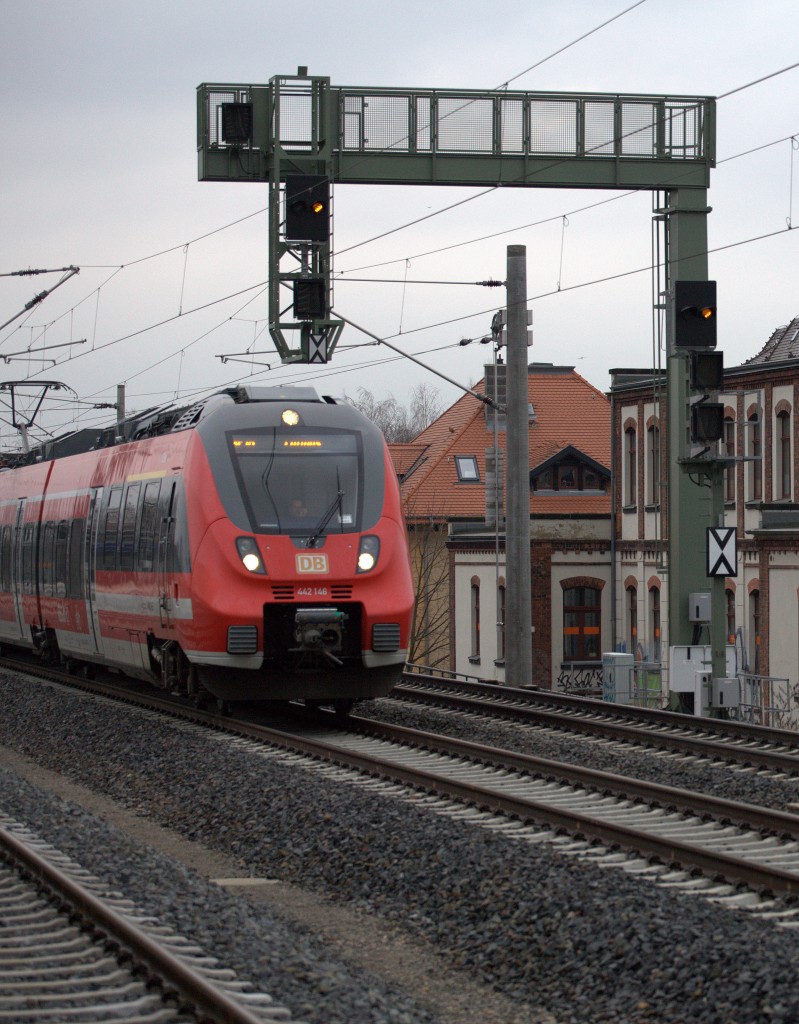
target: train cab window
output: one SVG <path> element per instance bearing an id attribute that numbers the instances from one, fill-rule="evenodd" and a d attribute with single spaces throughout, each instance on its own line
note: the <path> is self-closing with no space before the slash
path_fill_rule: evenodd
<path id="1" fill-rule="evenodd" d="M 105 519 L 101 529 L 98 546 L 98 567 L 105 569 L 116 569 L 116 563 L 118 532 L 122 489 L 117 487 L 110 490 L 106 508 Z"/>
<path id="2" fill-rule="evenodd" d="M 159 515 L 158 514 L 158 504 L 161 482 L 160 480 L 147 483 L 143 496 L 137 559 L 137 569 L 147 572 L 153 571 L 155 562 L 155 550 Z"/>
<path id="3" fill-rule="evenodd" d="M 123 570 L 132 570 L 134 563 L 136 528 L 139 504 L 140 483 L 128 485 L 125 497 L 124 511 L 122 519 L 119 568 Z"/>
<path id="4" fill-rule="evenodd" d="M 52 586 L 53 596 L 64 597 L 67 593 L 67 575 L 68 555 L 69 523 L 65 519 L 55 524 L 54 576 Z"/>
<path id="5" fill-rule="evenodd" d="M 354 432 L 326 428 L 313 431 L 279 429 L 255 431 L 248 434 L 232 433 L 228 434 L 231 457 L 253 532 L 309 535 L 318 532 L 353 532 L 359 528 L 363 456 L 360 437 Z"/>

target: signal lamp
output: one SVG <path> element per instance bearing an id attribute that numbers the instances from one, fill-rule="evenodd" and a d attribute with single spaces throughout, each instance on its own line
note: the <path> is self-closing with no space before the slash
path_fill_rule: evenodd
<path id="1" fill-rule="evenodd" d="M 703 444 L 715 442 L 721 440 L 724 434 L 724 405 L 720 403 L 714 403 L 701 401 L 691 406 L 691 443 Z"/>
<path id="2" fill-rule="evenodd" d="M 221 137 L 223 142 L 233 145 L 245 145 L 250 143 L 252 138 L 253 107 L 251 103 L 221 103 Z"/>
<path id="3" fill-rule="evenodd" d="M 691 351 L 691 387 L 696 390 L 711 391 L 720 391 L 723 387 L 724 366 L 723 361 L 723 352 L 706 351 Z"/>
<path id="4" fill-rule="evenodd" d="M 330 233 L 329 213 L 330 203 L 330 181 L 325 175 L 288 175 L 285 181 L 285 238 L 291 240 L 328 241 Z"/>
<path id="5" fill-rule="evenodd" d="M 299 278 L 293 282 L 294 300 L 293 311 L 296 319 L 306 320 L 324 319 L 326 312 L 326 281 L 322 278 Z"/>
<path id="6" fill-rule="evenodd" d="M 674 288 L 673 316 L 674 322 L 674 344 L 677 349 L 699 350 L 716 349 L 717 333 L 716 281 L 675 281 Z"/>

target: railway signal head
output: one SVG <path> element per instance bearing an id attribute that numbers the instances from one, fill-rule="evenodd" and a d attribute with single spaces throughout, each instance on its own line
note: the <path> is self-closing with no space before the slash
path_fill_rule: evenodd
<path id="1" fill-rule="evenodd" d="M 294 296 L 293 309 L 295 318 L 306 321 L 311 320 L 322 319 L 326 316 L 327 308 L 327 291 L 325 279 L 317 277 L 307 277 L 294 280 L 293 285 L 293 292 Z"/>
<path id="2" fill-rule="evenodd" d="M 329 240 L 330 232 L 330 181 L 325 175 L 288 175 L 285 184 L 285 237 L 289 240 L 300 240 L 324 242 Z"/>
<path id="3" fill-rule="evenodd" d="M 691 365 L 690 370 L 690 381 L 692 389 L 708 392 L 717 392 L 723 390 L 724 378 L 723 351 L 703 351 L 699 350 L 690 352 Z"/>
<path id="4" fill-rule="evenodd" d="M 721 440 L 724 435 L 724 405 L 720 403 L 699 401 L 691 406 L 691 442 L 695 444 L 709 444 Z"/>
<path id="5" fill-rule="evenodd" d="M 716 281 L 676 281 L 674 285 L 674 298 L 673 311 L 675 348 L 679 350 L 704 350 L 716 348 L 717 338 Z"/>

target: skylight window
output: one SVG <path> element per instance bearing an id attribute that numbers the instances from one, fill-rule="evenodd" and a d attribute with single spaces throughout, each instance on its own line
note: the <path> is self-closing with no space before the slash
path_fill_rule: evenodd
<path id="1" fill-rule="evenodd" d="M 480 479 L 476 456 L 467 456 L 459 455 L 455 457 L 455 463 L 459 482 L 479 482 Z"/>

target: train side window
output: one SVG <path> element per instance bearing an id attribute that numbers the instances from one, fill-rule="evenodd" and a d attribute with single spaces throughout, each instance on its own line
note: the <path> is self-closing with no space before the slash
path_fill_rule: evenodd
<path id="1" fill-rule="evenodd" d="M 124 511 L 122 522 L 120 552 L 120 570 L 132 570 L 134 564 L 136 525 L 139 505 L 140 483 L 128 485 L 126 493 Z"/>
<path id="2" fill-rule="evenodd" d="M 160 572 L 175 572 L 175 555 L 174 540 L 175 524 L 174 519 L 177 501 L 177 486 L 175 480 L 166 481 L 166 486 L 162 487 L 159 500 L 159 541 L 162 546 L 160 554 Z"/>
<path id="3" fill-rule="evenodd" d="M 84 598 L 83 552 L 85 527 L 86 521 L 82 519 L 73 519 L 69 525 L 70 529 L 67 582 L 67 596 L 75 598 Z"/>
<path id="4" fill-rule="evenodd" d="M 67 551 L 69 535 L 69 522 L 61 519 L 55 526 L 54 576 L 52 588 L 53 596 L 64 597 L 67 592 Z"/>
<path id="5" fill-rule="evenodd" d="M 158 520 L 158 503 L 161 484 L 160 480 L 148 483 L 145 488 L 143 497 L 137 562 L 137 570 L 149 572 L 154 568 Z"/>
<path id="6" fill-rule="evenodd" d="M 102 569 L 116 569 L 118 532 L 122 491 L 121 487 L 111 488 L 105 513 L 105 519 L 100 537 L 99 551 L 100 555 L 98 561 Z"/>
<path id="7" fill-rule="evenodd" d="M 0 540 L 0 589 L 6 592 L 10 592 L 12 588 L 12 548 L 11 544 L 12 528 L 9 524 L 2 528 L 2 537 Z"/>
<path id="8" fill-rule="evenodd" d="M 24 594 L 29 595 L 34 593 L 34 559 L 33 554 L 35 535 L 35 525 L 32 523 L 28 523 L 23 526 L 22 541 L 22 557 L 21 561 L 22 579 L 22 590 Z"/>
<path id="9" fill-rule="evenodd" d="M 40 556 L 40 575 L 41 591 L 44 596 L 53 596 L 54 564 L 54 552 L 55 522 L 47 521 L 44 525 Z"/>

